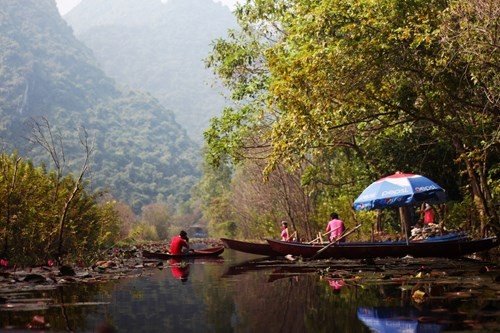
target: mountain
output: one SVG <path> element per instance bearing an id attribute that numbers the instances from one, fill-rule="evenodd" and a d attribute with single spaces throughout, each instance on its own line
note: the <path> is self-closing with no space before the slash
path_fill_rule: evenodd
<path id="1" fill-rule="evenodd" d="M 24 138 L 30 137 L 30 123 L 47 119 L 54 132 L 62 135 L 70 171 L 78 167 L 77 156 L 81 156 L 82 151 L 76 129 L 83 126 L 95 141 L 95 152 L 91 169 L 91 185 L 95 190 L 109 189 L 115 198 L 130 204 L 138 213 L 142 206 L 161 198 L 179 202 L 188 200 L 192 186 L 200 176 L 199 165 L 199 146 L 190 139 L 186 132 L 175 120 L 173 113 L 162 106 L 158 100 L 149 94 L 121 87 L 99 68 L 91 50 L 75 38 L 70 27 L 59 15 L 54 0 L 2 0 L 0 11 L 0 143 L 5 151 L 18 150 L 21 155 L 28 156 L 36 162 L 50 163 L 47 154 L 33 148 Z"/>
<path id="2" fill-rule="evenodd" d="M 204 67 L 203 59 L 207 57 L 213 40 L 225 36 L 228 29 L 237 27 L 235 18 L 227 6 L 208 0 L 170 0 L 166 2 L 159 0 L 84 0 L 63 17 L 71 25 L 77 37 L 93 50 L 104 71 L 119 82 L 124 82 L 133 88 L 148 92 L 159 99 L 164 106 L 174 112 L 177 121 L 185 127 L 190 137 L 201 143 L 203 138 L 202 133 L 208 126 L 209 119 L 220 114 L 226 103 L 220 87 L 213 86 L 214 78 L 210 71 Z"/>

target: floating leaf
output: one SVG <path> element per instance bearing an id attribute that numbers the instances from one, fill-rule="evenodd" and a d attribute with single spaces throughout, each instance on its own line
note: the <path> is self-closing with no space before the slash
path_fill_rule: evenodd
<path id="1" fill-rule="evenodd" d="M 417 290 L 413 293 L 412 298 L 416 303 L 423 303 L 425 300 L 426 293 L 425 292 L 420 290 Z"/>

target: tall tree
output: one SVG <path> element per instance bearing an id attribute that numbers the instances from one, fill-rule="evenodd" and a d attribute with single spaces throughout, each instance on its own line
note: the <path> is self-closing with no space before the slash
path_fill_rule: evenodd
<path id="1" fill-rule="evenodd" d="M 146 224 L 155 228 L 159 239 L 167 239 L 169 236 L 168 232 L 171 222 L 170 212 L 168 207 L 166 203 L 157 202 L 157 203 L 146 205 L 148 206 L 143 207 L 141 218 L 141 222 Z"/>
<path id="2" fill-rule="evenodd" d="M 375 155 L 381 138 L 388 143 L 390 138 L 423 135 L 417 139 L 420 146 L 450 145 L 454 150 L 453 158 L 466 175 L 481 221 L 481 233 L 489 226 L 499 230 L 497 213 L 493 207 L 491 186 L 498 161 L 498 126 L 500 114 L 498 106 L 498 34 L 494 34 L 498 26 L 498 2 L 485 0 L 471 6 L 466 0 L 449 1 L 399 1 L 395 0 L 373 1 L 362 0 L 334 1 L 307 0 L 283 1 L 263 1 L 248 1 L 236 11 L 245 36 L 230 35 L 228 40 L 217 42 L 209 62 L 234 91 L 243 93 L 235 97 L 262 102 L 255 108 L 245 106 L 221 117 L 207 134 L 212 156 L 237 155 L 248 141 L 240 138 L 252 130 L 261 129 L 265 120 L 267 131 L 261 131 L 261 141 L 271 146 L 267 158 L 269 171 L 284 162 L 299 166 L 305 159 L 312 158 L 326 148 L 348 148 L 354 150 L 376 172 L 381 155 Z M 465 17 L 474 23 L 475 33 L 469 48 L 476 51 L 475 56 L 464 52 L 457 40 L 468 43 L 465 37 L 473 30 L 471 25 L 459 24 Z M 408 146 L 402 145 L 389 153 L 402 155 Z M 228 144 L 224 139 L 237 137 L 236 146 Z M 475 47 L 474 42 L 481 42 L 481 48 Z M 257 65 L 265 70 L 256 73 Z M 227 51 L 242 50 L 232 55 Z"/>

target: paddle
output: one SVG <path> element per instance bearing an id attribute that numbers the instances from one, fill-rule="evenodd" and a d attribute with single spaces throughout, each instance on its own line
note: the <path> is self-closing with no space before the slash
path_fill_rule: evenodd
<path id="1" fill-rule="evenodd" d="M 334 231 L 342 227 L 340 226 L 338 227 L 337 227 L 331 230 L 326 233 L 325 233 L 320 236 L 326 236 L 333 232 Z M 321 238 L 319 237 L 317 237 L 311 241 L 310 241 L 305 244 L 310 244 L 315 242 L 317 240 Z"/>
<path id="2" fill-rule="evenodd" d="M 310 258 L 309 259 L 309 260 L 313 260 L 315 258 L 320 254 L 333 245 L 339 242 L 339 240 L 355 231 L 361 227 L 361 224 L 360 224 L 356 226 L 356 227 L 349 231 L 342 234 L 335 240 L 322 248 L 316 252 L 316 254 Z"/>
<path id="3" fill-rule="evenodd" d="M 293 231 L 295 232 L 293 233 L 285 240 L 288 241 L 291 239 L 293 239 L 293 237 L 296 237 L 297 233 L 297 231 Z"/>

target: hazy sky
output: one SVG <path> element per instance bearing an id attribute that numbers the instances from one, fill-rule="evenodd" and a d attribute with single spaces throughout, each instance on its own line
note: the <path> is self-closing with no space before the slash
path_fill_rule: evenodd
<path id="1" fill-rule="evenodd" d="M 60 13 L 63 15 L 67 13 L 69 11 L 80 2 L 83 0 L 56 0 L 57 5 Z M 229 8 L 233 8 L 234 4 L 239 0 L 214 0 L 215 2 L 219 2 L 224 4 L 228 6 Z"/>

